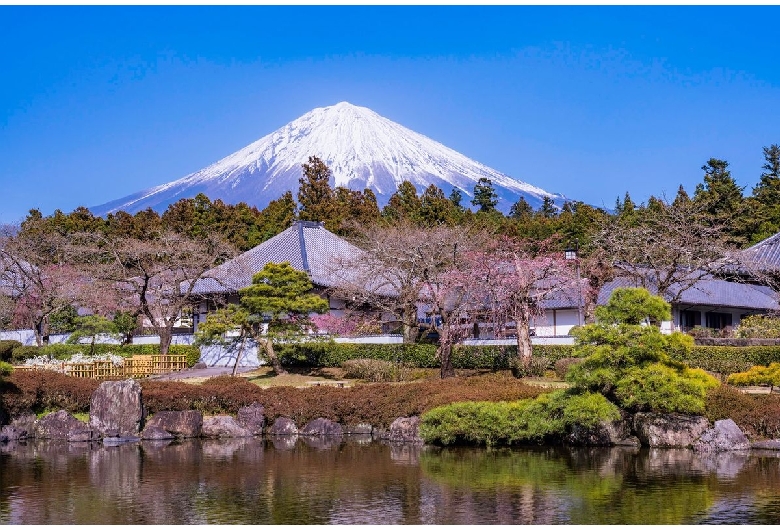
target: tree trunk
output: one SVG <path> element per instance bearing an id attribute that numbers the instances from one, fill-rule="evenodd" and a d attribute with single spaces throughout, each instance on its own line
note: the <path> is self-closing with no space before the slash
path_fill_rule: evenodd
<path id="1" fill-rule="evenodd" d="M 517 354 L 526 369 L 530 366 L 532 355 L 532 348 L 529 323 L 530 320 L 527 314 L 520 314 L 516 320 L 517 342 Z"/>
<path id="2" fill-rule="evenodd" d="M 232 376 L 236 376 L 237 370 L 238 367 L 244 351 L 246 342 L 246 334 L 242 339 L 241 345 L 237 354 L 236 360 L 233 368 L 232 375 Z"/>
<path id="3" fill-rule="evenodd" d="M 417 317 L 417 309 L 416 304 L 412 306 L 408 306 L 404 308 L 402 325 L 403 331 L 403 343 L 414 343 L 417 341 L 419 334 L 419 325 Z"/>
<path id="4" fill-rule="evenodd" d="M 449 333 L 445 326 L 439 330 L 439 342 L 438 353 L 440 361 L 440 367 L 441 365 L 440 374 L 442 379 L 456 376 L 455 375 L 455 371 L 453 366 L 451 357 L 452 351 L 452 341 Z"/>
<path id="5" fill-rule="evenodd" d="M 169 354 L 169 350 L 172 340 L 172 328 L 166 326 L 158 329 L 159 336 L 160 340 L 160 355 L 166 356 Z"/>
<path id="6" fill-rule="evenodd" d="M 278 375 L 282 375 L 288 373 L 282 366 L 280 361 L 275 353 L 271 339 L 259 339 L 259 342 L 261 342 L 266 354 L 267 359 L 273 367 L 274 372 Z"/>

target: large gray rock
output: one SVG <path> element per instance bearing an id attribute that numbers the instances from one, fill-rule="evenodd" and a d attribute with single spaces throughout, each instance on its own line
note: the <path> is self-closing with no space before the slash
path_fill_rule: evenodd
<path id="1" fill-rule="evenodd" d="M 174 435 L 162 428 L 157 426 L 149 426 L 147 425 L 144 429 L 141 434 L 141 440 L 172 440 L 175 438 Z"/>
<path id="2" fill-rule="evenodd" d="M 249 437 L 253 436 L 252 432 L 238 424 L 232 416 L 224 415 L 208 417 L 203 419 L 202 436 L 208 438 L 226 438 Z"/>
<path id="3" fill-rule="evenodd" d="M 298 435 L 298 429 L 294 421 L 289 418 L 280 417 L 275 420 L 273 424 L 268 430 L 267 434 L 274 435 Z"/>
<path id="4" fill-rule="evenodd" d="M 4 442 L 22 440 L 35 435 L 35 428 L 36 416 L 33 414 L 24 414 L 12 419 L 11 424 L 3 426 L 0 430 L 0 442 Z"/>
<path id="5" fill-rule="evenodd" d="M 367 423 L 359 423 L 354 425 L 349 425 L 343 430 L 347 434 L 351 434 L 370 435 L 374 432 L 373 426 Z"/>
<path id="6" fill-rule="evenodd" d="M 325 418 L 317 418 L 307 423 L 301 430 L 299 434 L 310 436 L 342 436 L 343 432 L 341 425 Z"/>
<path id="7" fill-rule="evenodd" d="M 682 448 L 691 447 L 696 440 L 709 428 L 709 422 L 705 417 L 680 414 L 676 413 L 667 414 L 653 413 L 635 413 L 633 422 L 634 432 L 644 446 L 655 447 L 675 447 Z"/>
<path id="8" fill-rule="evenodd" d="M 236 420 L 239 425 L 248 430 L 254 435 L 262 435 L 265 424 L 264 408 L 261 404 L 254 402 L 250 405 L 239 409 L 237 415 Z"/>
<path id="9" fill-rule="evenodd" d="M 780 451 L 780 439 L 775 439 L 771 440 L 766 440 L 753 442 L 751 445 L 751 449 L 763 450 Z"/>
<path id="10" fill-rule="evenodd" d="M 49 414 L 41 418 L 36 422 L 34 430 L 35 438 L 43 439 L 62 440 L 68 440 L 69 434 L 90 430 L 85 422 L 79 420 L 64 410 L 60 410 Z"/>
<path id="11" fill-rule="evenodd" d="M 120 438 L 137 438 L 141 430 L 144 415 L 140 384 L 131 378 L 123 381 L 107 381 L 100 384 L 91 397 L 90 406 L 90 425 L 101 437 Z"/>
<path id="12" fill-rule="evenodd" d="M 711 452 L 742 451 L 750 449 L 750 442 L 742 431 L 732 419 L 724 419 L 715 421 L 714 426 L 706 431 L 693 445 L 694 450 L 701 452 Z"/>
<path id="13" fill-rule="evenodd" d="M 417 415 L 410 417 L 400 417 L 393 421 L 388 430 L 382 433 L 382 437 L 390 442 L 407 443 L 424 443 L 419 434 L 419 427 L 420 419 Z"/>
<path id="14" fill-rule="evenodd" d="M 159 438 L 153 438 L 159 435 L 157 429 L 161 429 L 169 433 L 175 438 L 196 438 L 201 436 L 203 424 L 203 416 L 201 412 L 193 410 L 186 411 L 161 411 L 156 413 L 148 420 L 143 432 L 141 434 L 141 438 L 146 439 L 161 439 Z"/>
<path id="15" fill-rule="evenodd" d="M 571 432 L 567 435 L 566 439 L 569 444 L 579 446 L 611 446 L 620 444 L 631 436 L 631 430 L 629 421 L 625 414 L 621 419 L 614 421 L 605 421 L 599 422 L 595 427 L 587 427 L 580 425 L 573 425 Z"/>

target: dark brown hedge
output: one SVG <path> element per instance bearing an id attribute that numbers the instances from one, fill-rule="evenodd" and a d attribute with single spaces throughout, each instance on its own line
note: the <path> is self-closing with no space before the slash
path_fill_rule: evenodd
<path id="1" fill-rule="evenodd" d="M 379 427 L 387 427 L 397 417 L 419 414 L 439 405 L 468 400 L 504 401 L 535 397 L 545 390 L 526 385 L 507 374 L 493 373 L 445 380 L 428 380 L 405 384 L 386 383 L 356 386 L 351 388 L 317 387 L 310 388 L 278 387 L 263 389 L 244 379 L 222 376 L 210 379 L 200 385 L 169 381 L 142 381 L 143 403 L 149 414 L 162 410 L 199 410 L 206 414 L 236 414 L 239 408 L 256 401 L 262 404 L 270 421 L 281 416 L 290 417 L 300 426 L 317 417 L 325 417 L 346 425 L 366 422 Z M 12 415 L 27 411 L 38 412 L 63 408 L 71 412 L 88 412 L 90 396 L 99 383 L 94 380 L 75 378 L 52 372 L 36 371 L 14 373 L 8 379 L 3 390 L 0 405 Z"/>
<path id="2" fill-rule="evenodd" d="M 722 385 L 708 392 L 706 407 L 706 416 L 712 421 L 730 418 L 752 439 L 771 439 L 780 438 L 780 395 L 774 394 L 760 394 L 752 395 L 746 394 L 729 385 Z"/>

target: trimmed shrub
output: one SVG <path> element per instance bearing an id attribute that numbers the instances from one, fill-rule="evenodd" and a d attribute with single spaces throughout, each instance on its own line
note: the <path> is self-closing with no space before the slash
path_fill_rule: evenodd
<path id="1" fill-rule="evenodd" d="M 11 374 L 13 370 L 13 368 L 10 364 L 3 361 L 0 361 L 0 379 Z"/>
<path id="2" fill-rule="evenodd" d="M 345 377 L 371 382 L 381 382 L 404 381 L 409 380 L 411 375 L 410 370 L 402 365 L 375 359 L 354 359 L 343 362 L 341 366 L 345 373 Z"/>
<path id="3" fill-rule="evenodd" d="M 561 380 L 565 380 L 568 372 L 571 367 L 582 362 L 583 360 L 582 358 L 570 357 L 565 357 L 554 362 L 554 370 L 557 378 Z"/>
<path id="4" fill-rule="evenodd" d="M 706 403 L 706 417 L 713 422 L 720 419 L 732 419 L 743 431 L 746 435 L 753 439 L 760 438 L 773 439 L 780 438 L 780 395 L 772 394 L 748 395 L 729 385 L 721 385 L 708 392 Z"/>
<path id="5" fill-rule="evenodd" d="M 510 370 L 513 376 L 517 378 L 530 377 L 543 377 L 550 364 L 550 360 L 545 357 L 533 356 L 529 361 L 528 366 L 524 365 L 522 359 L 514 356 L 510 361 Z"/>
<path id="6" fill-rule="evenodd" d="M 763 338 L 767 339 L 774 338 L 780 338 L 780 318 L 763 315 L 752 315 L 742 319 L 735 331 L 735 336 L 739 338 Z"/>
<path id="7" fill-rule="evenodd" d="M 422 415 L 420 426 L 420 435 L 426 442 L 443 445 L 464 444 L 493 446 L 540 442 L 564 436 L 575 424 L 591 427 L 602 421 L 616 420 L 621 417 L 617 407 L 600 394 L 573 394 L 567 391 L 557 391 L 531 399 L 506 403 L 460 402 L 435 408 Z"/>
<path id="8" fill-rule="evenodd" d="M 0 385 L 0 410 L 4 410 L 12 416 L 27 412 L 39 413 L 49 411 L 64 409 L 71 413 L 84 412 L 89 412 L 91 396 L 101 381 L 93 379 L 73 377 L 47 370 L 40 370 L 28 371 L 14 370 Z"/>
<path id="9" fill-rule="evenodd" d="M 274 345 L 284 366 L 317 367 L 340 367 L 344 361 L 356 359 L 376 359 L 396 363 L 415 368 L 439 368 L 439 362 L 436 356 L 437 346 L 432 344 L 368 344 L 321 342 L 309 342 Z M 505 370 L 510 368 L 510 360 L 518 355 L 516 346 L 471 346 L 457 345 L 453 348 L 452 357 L 453 366 L 457 369 L 482 369 Z M 548 369 L 552 368 L 552 364 L 558 359 L 572 356 L 573 347 L 569 345 L 534 345 L 533 350 L 534 357 L 545 357 L 549 363 Z"/>
<path id="10" fill-rule="evenodd" d="M 38 356 L 45 356 L 58 360 L 69 360 L 74 354 L 91 355 L 91 344 L 69 344 L 59 343 L 46 345 L 41 347 L 33 346 L 18 346 L 12 352 L 12 361 L 17 364 L 23 363 L 26 359 Z M 95 344 L 94 355 L 114 354 L 124 357 L 130 357 L 134 355 L 159 355 L 159 344 L 147 344 L 137 345 L 133 344 L 120 346 L 115 344 Z M 188 367 L 194 366 L 200 358 L 200 350 L 196 346 L 188 345 L 171 345 L 169 351 L 170 355 L 186 355 Z"/>
<path id="11" fill-rule="evenodd" d="M 669 355 L 674 359 L 683 362 L 690 366 L 721 374 L 723 379 L 731 373 L 747 371 L 751 366 L 758 365 L 767 366 L 773 362 L 780 362 L 780 346 L 708 346 L 696 345 L 687 354 L 673 353 Z"/>
<path id="12" fill-rule="evenodd" d="M 7 362 L 11 360 L 12 356 L 12 352 L 15 348 L 23 346 L 21 342 L 12 340 L 0 340 L 0 361 L 4 361 Z"/>
<path id="13" fill-rule="evenodd" d="M 614 394 L 622 408 L 634 411 L 678 412 L 689 414 L 704 414 L 707 390 L 718 386 L 718 382 L 702 370 L 686 368 L 681 370 L 659 363 L 653 363 L 649 365 L 630 367 L 615 384 Z"/>

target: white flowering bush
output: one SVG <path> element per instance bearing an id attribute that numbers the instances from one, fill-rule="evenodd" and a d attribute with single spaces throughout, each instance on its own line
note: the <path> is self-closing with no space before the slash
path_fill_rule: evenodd
<path id="1" fill-rule="evenodd" d="M 38 356 L 26 359 L 24 363 L 25 366 L 32 366 L 43 367 L 59 371 L 64 371 L 64 365 L 83 364 L 93 363 L 97 361 L 109 361 L 115 366 L 124 366 L 124 358 L 118 355 L 109 353 L 90 356 L 82 353 L 76 353 L 66 360 L 57 361 L 53 361 L 47 356 Z"/>

